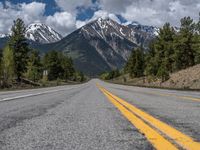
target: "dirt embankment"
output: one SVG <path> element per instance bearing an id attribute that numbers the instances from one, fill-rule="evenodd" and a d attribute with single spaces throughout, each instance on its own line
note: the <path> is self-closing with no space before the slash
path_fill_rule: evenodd
<path id="1" fill-rule="evenodd" d="M 171 88 L 176 89 L 200 89 L 200 64 L 195 66 L 170 74 L 170 79 L 164 82 L 162 82 L 158 80 L 154 81 L 152 80 L 150 81 L 145 78 L 146 77 L 141 78 L 137 78 L 131 79 L 130 78 L 128 75 L 124 75 L 118 78 L 113 80 L 113 82 L 118 83 L 120 83 L 130 85 L 144 86 L 155 87 Z"/>
<path id="2" fill-rule="evenodd" d="M 170 79 L 162 84 L 164 85 L 162 86 L 169 87 L 181 88 L 196 89 L 200 89 L 200 65 L 196 65 L 196 66 L 191 67 L 187 69 L 179 71 L 179 72 L 174 73 L 170 75 Z"/>

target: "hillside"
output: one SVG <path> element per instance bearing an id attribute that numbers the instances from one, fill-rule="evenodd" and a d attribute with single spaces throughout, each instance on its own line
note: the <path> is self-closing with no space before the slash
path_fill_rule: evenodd
<path id="1" fill-rule="evenodd" d="M 32 48 L 39 50 L 43 54 L 49 51 L 54 50 L 63 52 L 69 55 L 73 59 L 76 69 L 80 70 L 85 74 L 93 77 L 98 75 L 103 72 L 108 71 L 115 69 L 120 69 L 124 66 L 128 59 L 133 49 L 142 45 L 146 49 L 150 41 L 155 38 L 158 28 L 151 26 L 146 26 L 134 23 L 135 24 L 123 25 L 118 23 L 109 18 L 104 19 L 100 18 L 87 24 L 79 29 L 75 31 L 63 38 L 55 31 L 49 27 L 43 24 L 38 23 L 29 25 L 27 29 L 26 36 L 29 40 Z M 5 43 L 5 39 L 0 39 L 0 47 L 2 47 Z"/>
<path id="2" fill-rule="evenodd" d="M 105 71 L 109 71 L 116 68 L 121 69 L 125 64 L 132 51 L 135 47 L 139 47 L 142 44 L 147 45 L 155 37 L 155 33 L 156 29 L 153 27 L 149 27 L 149 31 L 141 25 L 127 26 L 122 25 L 108 18 L 106 19 L 99 18 L 99 19 L 93 21 L 89 23 L 77 30 L 67 36 L 61 40 L 55 43 L 51 44 L 39 45 L 35 45 L 35 48 L 39 49 L 44 52 L 50 50 L 56 50 L 61 51 L 67 54 L 74 59 L 75 66 L 77 69 L 90 76 L 96 76 Z"/>
<path id="3" fill-rule="evenodd" d="M 113 80 L 112 82 L 123 84 L 134 85 L 140 86 L 155 87 L 169 88 L 180 89 L 200 89 L 200 64 L 177 72 L 170 74 L 170 79 L 162 83 L 158 80 L 153 82 L 154 81 L 150 81 L 145 78 L 137 78 L 131 79 L 128 74 L 119 77 Z M 126 82 L 123 81 L 126 80 Z"/>

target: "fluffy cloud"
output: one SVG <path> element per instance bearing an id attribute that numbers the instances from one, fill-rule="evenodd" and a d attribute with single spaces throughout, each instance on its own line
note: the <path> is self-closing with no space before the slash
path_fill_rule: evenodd
<path id="1" fill-rule="evenodd" d="M 92 0 L 55 0 L 55 1 L 59 8 L 60 7 L 63 11 L 67 11 L 73 14 L 74 15 L 76 15 L 77 11 L 78 6 L 79 7 L 82 7 L 87 8 L 93 5 Z"/>
<path id="2" fill-rule="evenodd" d="M 138 21 L 143 24 L 153 25 L 158 26 L 162 26 L 165 22 L 169 22 L 174 25 L 178 26 L 179 25 L 179 21 L 182 17 L 186 16 L 190 16 L 196 20 L 198 19 L 198 14 L 200 10 L 200 1 L 198 0 L 191 0 L 193 1 L 185 0 L 122 0 L 99 0 L 98 2 L 101 9 L 110 13 L 118 14 L 125 18 L 126 20 L 131 21 Z"/>
<path id="3" fill-rule="evenodd" d="M 68 34 L 74 30 L 75 30 L 76 26 L 76 20 L 75 16 L 74 16 L 68 12 L 62 12 L 58 13 L 58 12 L 56 13 L 52 16 L 48 16 L 46 20 L 46 24 L 52 27 L 58 31 L 60 33 L 64 35 Z"/>
<path id="4" fill-rule="evenodd" d="M 7 33 L 9 32 L 14 20 L 17 18 L 22 18 L 25 22 L 27 24 L 34 22 L 40 21 L 43 20 L 43 15 L 45 10 L 45 6 L 46 6 L 44 3 L 34 2 L 28 4 L 24 3 L 16 5 L 12 5 L 11 3 L 7 2 L 6 1 L 5 7 L 0 1 L 0 13 L 1 11 L 0 20 L 0 33 Z"/>
<path id="5" fill-rule="evenodd" d="M 16 5 L 12 4 L 5 0 L 6 6 L 0 1 L 0 33 L 7 33 L 12 25 L 14 20 L 19 17 L 23 19 L 25 22 L 27 24 L 35 22 L 41 22 L 53 27 L 57 31 L 64 35 L 65 35 L 93 20 L 99 18 L 99 17 L 106 18 L 108 17 L 120 23 L 120 21 L 117 15 L 120 15 L 127 20 L 127 22 L 137 21 L 140 23 L 148 25 L 162 26 L 165 22 L 169 22 L 173 25 L 178 26 L 181 18 L 185 16 L 190 16 L 196 20 L 200 17 L 198 16 L 200 9 L 200 0 L 192 0 L 192 2 L 188 0 L 96 0 L 94 4 L 94 0 L 54 0 L 61 11 L 54 14 L 50 16 L 44 16 L 45 8 L 46 4 L 41 2 L 24 3 L 20 3 Z M 84 20 L 78 20 L 76 19 L 79 13 L 88 8 L 94 8 L 94 14 L 91 18 Z M 76 9 L 80 7 L 82 9 Z"/>
<path id="6" fill-rule="evenodd" d="M 90 22 L 95 20 L 101 17 L 102 18 L 104 19 L 109 18 L 119 23 L 120 23 L 120 21 L 118 17 L 114 14 L 112 13 L 108 13 L 107 11 L 101 10 L 99 10 L 95 12 L 92 18 L 84 21 L 77 20 L 76 23 L 76 28 L 79 28 Z"/>
<path id="7" fill-rule="evenodd" d="M 97 3 L 101 9 L 112 13 L 119 14 L 120 14 L 126 10 L 127 6 L 131 5 L 133 1 L 134 0 L 98 0 Z"/>
<path id="8" fill-rule="evenodd" d="M 107 13 L 109 12 L 102 10 L 98 10 L 100 11 L 96 11 L 93 16 L 90 20 L 94 20 L 100 18 L 100 17 L 104 19 L 107 18 L 108 18 L 112 19 L 117 22 L 120 23 L 120 21 L 118 17 L 114 14 L 112 13 Z"/>

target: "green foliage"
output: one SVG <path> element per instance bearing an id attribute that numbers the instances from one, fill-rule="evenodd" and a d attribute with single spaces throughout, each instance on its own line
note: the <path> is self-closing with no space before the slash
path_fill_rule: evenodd
<path id="1" fill-rule="evenodd" d="M 163 82 L 169 79 L 169 73 L 166 67 L 166 65 L 162 64 L 159 68 L 157 72 L 157 77 L 160 78 L 162 82 Z"/>
<path id="2" fill-rule="evenodd" d="M 146 57 L 146 63 L 145 74 L 148 76 L 155 76 L 162 79 L 162 81 L 167 80 L 170 72 L 173 72 L 173 65 L 174 61 L 173 57 L 175 52 L 174 51 L 173 43 L 174 41 L 175 31 L 173 27 L 171 27 L 169 23 L 167 23 L 163 26 L 164 27 L 160 29 L 159 34 L 156 39 L 152 42 L 150 46 L 150 50 Z"/>
<path id="3" fill-rule="evenodd" d="M 41 58 L 39 52 L 35 50 L 31 50 L 27 41 L 25 37 L 25 32 L 26 30 L 24 22 L 20 19 L 16 19 L 11 29 L 12 33 L 6 46 L 3 50 L 0 50 L 0 84 L 7 87 L 12 85 L 17 76 L 18 81 L 22 81 L 22 76 L 34 82 L 41 81 L 45 85 L 51 82 L 47 81 L 49 80 L 58 84 L 59 84 L 65 80 L 77 81 L 81 82 L 87 79 L 82 72 L 77 72 L 74 68 L 72 59 L 68 57 L 62 53 L 57 51 L 51 51 L 45 54 L 41 61 Z"/>
<path id="4" fill-rule="evenodd" d="M 191 18 L 189 17 L 183 17 L 185 18 L 181 19 L 181 26 L 180 30 L 176 36 L 175 35 L 175 40 L 174 45 L 175 53 L 174 58 L 175 62 L 174 64 L 175 70 L 185 69 L 186 68 L 194 65 L 195 63 L 195 54 L 194 43 L 195 35 L 194 37 L 195 29 L 195 24 Z"/>
<path id="5" fill-rule="evenodd" d="M 105 80 L 109 80 L 119 77 L 121 74 L 119 70 L 117 69 L 115 70 L 113 70 L 109 72 L 102 73 L 100 77 L 101 79 Z"/>
<path id="6" fill-rule="evenodd" d="M 176 32 L 173 27 L 171 27 L 169 23 L 166 23 L 160 30 L 158 35 L 155 40 L 152 41 L 149 46 L 149 51 L 145 55 L 138 49 L 134 50 L 129 59 L 125 67 L 125 72 L 130 74 L 131 77 L 142 77 L 143 73 L 147 76 L 156 77 L 154 78 L 159 78 L 163 81 L 169 79 L 169 74 L 175 71 L 181 70 L 194 65 L 200 62 L 200 20 L 196 25 L 190 17 L 184 17 L 181 21 L 180 31 Z"/>
<path id="7" fill-rule="evenodd" d="M 63 70 L 63 74 L 61 76 L 62 79 L 69 80 L 73 80 L 73 78 L 75 71 L 73 64 L 73 63 L 72 59 L 68 57 L 62 53 L 59 53 L 59 58 L 61 62 L 61 66 Z"/>
<path id="8" fill-rule="evenodd" d="M 139 77 L 143 76 L 144 72 L 144 64 L 145 66 L 144 59 L 144 53 L 142 48 L 138 48 L 134 50 L 133 51 L 127 63 L 125 68 L 125 72 L 129 73 L 131 78 L 135 77 Z"/>
<path id="9" fill-rule="evenodd" d="M 2 64 L 1 68 L 2 67 L 3 78 L 4 82 L 4 86 L 5 86 L 11 83 L 14 77 L 14 69 L 15 65 L 13 52 L 11 48 L 10 50 L 10 47 L 8 45 L 4 48 L 3 53 Z"/>
<path id="10" fill-rule="evenodd" d="M 76 73 L 75 71 L 74 80 L 77 81 L 82 82 L 86 80 L 86 79 L 83 73 L 78 71 Z"/>
<path id="11" fill-rule="evenodd" d="M 46 71 L 47 69 L 48 73 L 48 80 L 55 80 L 59 79 L 68 80 L 81 81 L 81 82 L 85 80 L 84 74 L 80 72 L 76 72 L 74 68 L 72 59 L 63 54 L 63 53 L 55 51 L 51 51 L 47 53 L 46 54 L 43 59 L 43 64 Z"/>
<path id="12" fill-rule="evenodd" d="M 62 67 L 61 61 L 62 60 L 58 57 L 61 56 L 57 51 L 51 51 L 47 53 L 44 57 L 44 64 L 45 68 L 48 72 L 48 79 L 51 80 L 57 80 L 58 78 L 62 78 L 64 71 Z"/>
<path id="13" fill-rule="evenodd" d="M 32 50 L 29 57 L 27 67 L 27 71 L 25 75 L 28 79 L 33 81 L 35 82 L 39 80 L 40 78 L 41 80 L 42 74 L 42 66 L 40 58 L 39 53 L 38 51 Z"/>
<path id="14" fill-rule="evenodd" d="M 18 17 L 18 19 L 14 21 L 14 24 L 11 29 L 12 33 L 9 40 L 9 46 L 13 51 L 13 55 L 15 64 L 15 68 L 14 70 L 16 75 L 18 79 L 19 81 L 23 73 L 25 73 L 27 68 L 26 69 L 27 64 L 29 48 L 27 41 L 25 37 L 25 32 L 26 30 L 24 22 L 20 19 Z"/>

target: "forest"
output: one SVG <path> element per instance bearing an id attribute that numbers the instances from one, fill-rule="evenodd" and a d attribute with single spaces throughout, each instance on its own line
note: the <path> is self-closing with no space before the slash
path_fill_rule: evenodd
<path id="1" fill-rule="evenodd" d="M 20 85 L 24 81 L 31 83 L 39 83 L 43 84 L 49 81 L 61 81 L 65 82 L 70 81 L 81 82 L 85 80 L 85 76 L 79 71 L 75 70 L 72 59 L 63 53 L 55 50 L 54 51 L 50 51 L 42 55 L 38 50 L 32 49 L 29 45 L 29 43 L 25 37 L 26 28 L 24 22 L 20 19 L 15 20 L 11 30 L 12 32 L 6 45 L 0 52 L 0 84 L 1 88 L 7 88 L 11 87 L 15 84 Z"/>
<path id="2" fill-rule="evenodd" d="M 146 77 L 151 80 L 152 79 L 159 79 L 163 82 L 169 79 L 170 73 L 176 72 L 183 69 L 193 66 L 200 63 L 200 20 L 196 22 L 190 17 L 185 17 L 180 20 L 180 28 L 176 28 L 170 25 L 170 23 L 165 23 L 163 27 L 159 31 L 158 36 L 150 42 L 149 46 L 147 50 L 144 49 L 142 45 L 139 47 L 133 50 L 125 66 L 122 71 L 116 70 L 105 73 L 101 75 L 102 78 L 108 80 L 112 79 L 124 74 L 128 74 L 132 78 Z"/>

